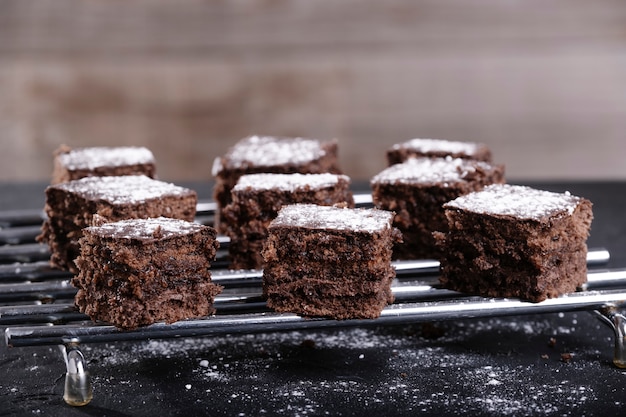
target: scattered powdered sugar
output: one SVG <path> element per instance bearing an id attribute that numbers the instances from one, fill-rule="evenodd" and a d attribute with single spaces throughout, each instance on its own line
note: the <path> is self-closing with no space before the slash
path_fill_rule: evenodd
<path id="1" fill-rule="evenodd" d="M 363 231 L 371 233 L 391 227 L 391 222 L 393 218 L 393 213 L 384 210 L 374 209 L 357 209 L 328 206 L 322 206 L 311 204 L 294 204 L 283 206 L 274 220 L 272 224 L 315 229 L 331 229 L 340 230 Z"/>
<path id="2" fill-rule="evenodd" d="M 602 399 L 600 385 L 620 386 L 620 370 L 614 372 L 615 381 L 594 380 L 595 371 L 608 365 L 598 362 L 598 352 L 582 346 L 572 363 L 559 361 L 560 348 L 548 346 L 549 337 L 560 340 L 566 337 L 558 328 L 577 323 L 577 313 L 569 313 L 560 319 L 561 325 L 556 329 L 552 320 L 537 319 L 522 323 L 512 318 L 497 318 L 432 324 L 442 330 L 436 337 L 429 336 L 418 326 L 389 327 L 360 327 L 175 339 L 98 345 L 87 345 L 83 347 L 94 381 L 94 391 L 104 394 L 132 388 L 134 397 L 149 399 L 160 395 L 180 403 L 195 401 L 194 410 L 206 407 L 207 414 L 248 416 L 269 415 L 310 416 L 347 413 L 357 415 L 367 410 L 377 414 L 392 413 L 404 415 L 487 415 L 510 416 L 534 415 L 577 416 Z M 514 350 L 525 346 L 529 352 L 536 352 L 536 359 L 532 361 L 532 353 L 521 355 Z M 619 410 L 622 391 L 618 391 L 612 406 Z M 484 335 L 498 336 L 485 341 Z M 551 358 L 542 359 L 546 352 Z"/>
<path id="3" fill-rule="evenodd" d="M 80 195 L 86 199 L 91 200 L 103 200 L 113 204 L 120 204 L 139 203 L 147 200 L 159 198 L 166 196 L 176 196 L 187 195 L 194 192 L 192 190 L 169 183 L 153 179 L 143 175 L 131 175 L 127 176 L 93 177 L 88 177 L 52 186 L 66 191 Z"/>
<path id="4" fill-rule="evenodd" d="M 415 138 L 403 143 L 397 144 L 391 148 L 395 150 L 404 149 L 411 149 L 421 153 L 427 154 L 431 152 L 443 152 L 453 154 L 460 154 L 470 156 L 472 156 L 476 154 L 481 145 L 476 143 L 444 140 L 438 139 L 429 139 Z"/>
<path id="5" fill-rule="evenodd" d="M 464 180 L 470 173 L 476 172 L 478 166 L 487 171 L 491 171 L 495 168 L 488 163 L 458 158 L 445 157 L 447 158 L 410 158 L 403 163 L 392 165 L 373 177 L 371 181 L 372 184 L 383 183 L 402 183 L 407 184 L 422 183 L 426 184 L 439 183 L 459 182 Z"/>
<path id="6" fill-rule="evenodd" d="M 90 233 L 109 236 L 118 239 L 134 239 L 159 238 L 168 238 L 176 235 L 189 234 L 200 230 L 206 227 L 200 224 L 172 218 L 158 217 L 160 218 L 136 219 L 129 219 L 116 222 L 108 223 L 85 229 Z"/>
<path id="7" fill-rule="evenodd" d="M 281 138 L 266 136 L 251 136 L 240 141 L 231 148 L 223 159 L 223 161 L 228 167 L 235 168 L 239 168 L 247 166 L 276 166 L 288 164 L 301 164 L 318 159 L 324 156 L 327 152 L 322 148 L 320 140 L 300 138 Z M 219 159 L 214 163 L 213 170 L 213 174 L 216 175 L 223 169 L 222 163 Z"/>
<path id="8" fill-rule="evenodd" d="M 259 174 L 250 174 L 241 176 L 232 191 L 241 191 L 247 188 L 262 190 L 268 190 L 275 189 L 287 191 L 307 188 L 308 189 L 320 189 L 337 185 L 340 179 L 348 182 L 350 178 L 345 175 L 339 175 L 327 173 L 315 174 L 303 174 L 299 173 L 287 174 L 261 173 Z"/>
<path id="9" fill-rule="evenodd" d="M 89 148 L 82 148 L 74 149 L 69 152 L 58 155 L 59 162 L 68 169 L 72 170 L 81 169 L 94 169 L 99 167 L 116 166 L 127 166 L 141 164 L 149 164 L 154 163 L 154 157 L 151 151 L 144 147 L 91 147 Z"/>
<path id="10" fill-rule="evenodd" d="M 495 184 L 486 187 L 482 190 L 462 196 L 445 204 L 444 208 L 452 208 L 485 214 L 514 216 L 521 219 L 539 219 L 543 217 L 563 213 L 572 214 L 581 199 L 568 193 L 558 193 L 534 189 L 529 187 L 505 184 Z"/>

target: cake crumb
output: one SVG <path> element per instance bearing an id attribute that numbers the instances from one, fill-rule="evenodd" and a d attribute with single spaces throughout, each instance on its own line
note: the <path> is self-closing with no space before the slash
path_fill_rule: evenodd
<path id="1" fill-rule="evenodd" d="M 305 348 L 314 349 L 316 344 L 314 340 L 310 339 L 304 339 L 301 343 L 301 347 Z"/>
<path id="2" fill-rule="evenodd" d="M 153 230 L 152 235 L 155 239 L 159 239 L 163 237 L 163 233 L 162 229 L 160 225 L 159 225 Z"/>

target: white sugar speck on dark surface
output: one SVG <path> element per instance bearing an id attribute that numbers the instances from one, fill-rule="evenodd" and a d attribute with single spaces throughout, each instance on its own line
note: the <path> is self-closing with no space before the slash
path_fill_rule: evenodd
<path id="1" fill-rule="evenodd" d="M 168 340 L 86 346 L 84 350 L 94 377 L 94 392 L 109 392 L 132 388 L 138 398 L 158 397 L 164 413 L 170 408 L 178 411 L 183 404 L 212 415 L 287 415 L 291 416 L 342 415 L 360 415 L 365 409 L 372 413 L 400 415 L 517 416 L 535 415 L 574 416 L 601 399 L 594 387 L 593 375 L 608 364 L 611 352 L 599 352 L 591 346 L 569 344 L 578 338 L 553 327 L 549 320 L 539 317 L 521 324 L 513 318 L 381 328 L 372 327 Z M 559 318 L 562 328 L 572 329 L 572 317 L 589 325 L 597 323 L 589 314 L 582 321 L 575 313 Z M 148 415 L 150 409 L 126 400 L 132 414 Z M 576 350 L 575 360 L 566 364 L 559 360 L 560 352 Z M 621 386 L 626 376 L 616 370 L 615 386 Z M 519 351 L 529 351 L 537 359 L 529 362 Z M 619 407 L 622 398 L 611 399 L 611 407 Z M 557 345 L 551 348 L 547 343 L 550 338 L 557 338 Z M 484 334 L 498 335 L 485 341 Z M 121 381 L 128 385 L 120 389 Z M 160 391 L 153 392 L 156 383 Z"/>

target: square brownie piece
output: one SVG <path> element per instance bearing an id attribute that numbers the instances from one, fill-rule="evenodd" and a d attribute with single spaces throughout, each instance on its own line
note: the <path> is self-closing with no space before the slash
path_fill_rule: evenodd
<path id="1" fill-rule="evenodd" d="M 156 164 L 155 159 L 151 151 L 144 147 L 121 146 L 117 147 L 99 147 L 73 148 L 63 145 L 54 152 L 54 167 L 51 184 L 55 184 L 92 176 L 144 175 L 152 178 L 156 178 Z"/>
<path id="2" fill-rule="evenodd" d="M 441 249 L 441 282 L 444 287 L 457 291 L 489 297 L 514 297 L 533 302 L 537 302 L 574 291 L 587 281 L 586 242 L 593 218 L 591 201 L 565 193 L 556 193 L 520 186 L 499 184 L 487 187 L 481 191 L 462 196 L 444 205 L 448 224 L 448 231 L 435 233 L 437 243 Z"/>
<path id="3" fill-rule="evenodd" d="M 378 208 L 395 212 L 394 225 L 403 233 L 403 242 L 396 245 L 394 252 L 394 259 L 439 258 L 439 251 L 431 234 L 435 231 L 444 231 L 447 227 L 447 223 L 442 205 L 460 196 L 481 189 L 487 185 L 504 182 L 504 166 L 479 161 L 449 157 L 447 158 L 411 158 L 402 163 L 393 165 L 385 169 L 370 180 L 374 205 Z"/>
<path id="4" fill-rule="evenodd" d="M 280 312 L 290 312 L 309 317 L 324 317 L 336 319 L 362 319 L 378 317 L 385 306 L 392 303 L 394 299 L 391 289 L 391 283 L 395 276 L 395 270 L 391 263 L 393 243 L 402 238 L 399 231 L 392 227 L 393 213 L 376 209 L 359 209 L 307 204 L 284 205 L 268 228 L 269 234 L 263 253 L 266 264 L 263 273 L 263 291 L 269 307 Z"/>
<path id="5" fill-rule="evenodd" d="M 336 141 L 321 141 L 316 139 L 262 136 L 251 136 L 241 140 L 229 149 L 225 155 L 214 160 L 212 173 L 215 178 L 214 195 L 218 208 L 215 215 L 215 226 L 219 232 L 224 233 L 225 227 L 220 224 L 223 209 L 231 202 L 231 191 L 241 176 L 245 174 L 264 173 L 328 173 L 341 174 L 338 163 Z"/>
<path id="6" fill-rule="evenodd" d="M 261 252 L 263 244 L 267 237 L 267 228 L 282 206 L 297 203 L 306 203 L 324 205 L 344 204 L 348 207 L 354 207 L 353 195 L 349 188 L 351 179 L 344 175 L 327 173 L 319 174 L 282 174 L 263 173 L 243 175 L 232 190 L 232 201 L 223 210 L 223 222 L 226 227 L 225 234 L 230 237 L 229 254 L 232 269 L 262 269 L 264 264 Z"/>
<path id="7" fill-rule="evenodd" d="M 143 176 L 110 176 L 108 177 L 87 177 L 77 180 L 51 185 L 46 189 L 45 220 L 38 241 L 46 243 L 50 246 L 51 256 L 50 262 L 52 266 L 76 273 L 77 271 L 73 261 L 79 253 L 78 240 L 82 235 L 82 229 L 92 225 L 95 216 L 99 222 L 107 222 L 133 218 L 168 217 L 191 221 L 195 218 L 197 199 L 196 191 Z"/>
<path id="8" fill-rule="evenodd" d="M 416 138 L 405 142 L 393 145 L 386 153 L 388 165 L 401 163 L 412 157 L 448 157 L 478 160 L 486 162 L 492 162 L 492 154 L 489 148 L 485 144 L 473 142 L 454 141 L 437 139 L 426 139 Z"/>
<path id="9" fill-rule="evenodd" d="M 182 220 L 160 217 L 160 218 L 124 220 L 85 228 L 80 242 L 80 256 L 75 260 L 80 273 L 72 279 L 72 284 L 79 289 L 74 300 L 80 311 L 87 314 L 95 321 L 104 321 L 124 329 L 132 329 L 162 321 L 169 323 L 185 319 L 203 317 L 214 314 L 214 297 L 221 292 L 222 287 L 211 282 L 210 267 L 219 244 L 216 240 L 216 232 L 212 227 Z"/>

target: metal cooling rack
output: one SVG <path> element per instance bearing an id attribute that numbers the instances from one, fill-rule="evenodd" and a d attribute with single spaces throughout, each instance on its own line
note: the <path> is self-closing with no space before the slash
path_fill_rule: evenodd
<path id="1" fill-rule="evenodd" d="M 64 399 L 70 405 L 85 405 L 91 400 L 92 392 L 85 359 L 80 349 L 81 344 L 246 333 L 254 333 L 359 326 L 383 325 L 573 311 L 590 311 L 615 332 L 614 364 L 626 369 L 626 319 L 620 310 L 626 306 L 626 269 L 614 270 L 600 269 L 608 262 L 610 255 L 605 249 L 590 249 L 588 255 L 588 282 L 580 291 L 538 303 L 532 303 L 511 299 L 490 299 L 466 295 L 441 288 L 438 283 L 439 262 L 428 260 L 394 261 L 397 277 L 392 286 L 396 302 L 383 310 L 379 318 L 372 320 L 338 320 L 302 318 L 296 315 L 272 312 L 266 306 L 261 293 L 262 271 L 232 271 L 227 269 L 226 250 L 230 241 L 225 237 L 219 236 L 221 248 L 212 267 L 212 280 L 225 288 L 215 299 L 216 316 L 168 324 L 160 323 L 130 331 L 124 331 L 103 323 L 94 323 L 74 307 L 73 300 L 76 290 L 70 284 L 71 273 L 51 268 L 48 264 L 49 252 L 47 246 L 35 243 L 35 236 L 39 233 L 43 216 L 41 210 L 0 212 L 0 262 L 0 326 L 5 327 L 5 341 L 9 347 L 56 345 L 61 346 L 67 369 Z M 211 224 L 216 206 L 213 202 L 198 203 L 197 222 Z M 371 205 L 370 195 L 355 195 L 358 206 Z"/>

